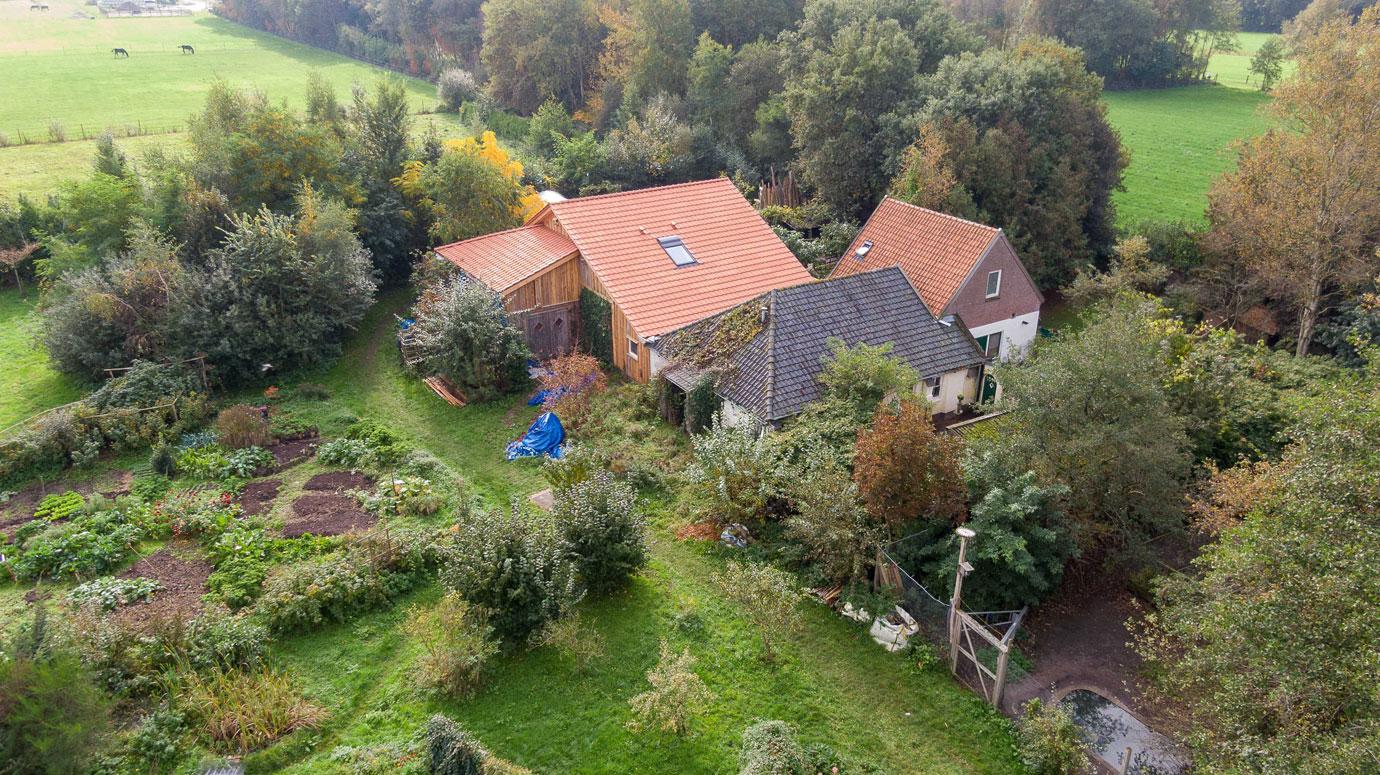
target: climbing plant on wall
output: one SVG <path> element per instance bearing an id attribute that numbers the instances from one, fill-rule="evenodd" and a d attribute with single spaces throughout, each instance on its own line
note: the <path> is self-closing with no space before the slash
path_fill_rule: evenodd
<path id="1" fill-rule="evenodd" d="M 586 288 L 581 288 L 580 296 L 581 339 L 585 350 L 607 364 L 612 364 L 613 348 L 611 322 L 612 307 L 608 301 Z"/>

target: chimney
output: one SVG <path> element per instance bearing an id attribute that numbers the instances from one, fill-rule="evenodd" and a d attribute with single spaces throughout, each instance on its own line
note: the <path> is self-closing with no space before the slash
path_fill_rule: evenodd
<path id="1" fill-rule="evenodd" d="M 763 324 L 767 323 L 769 316 L 769 305 L 764 301 L 759 308 L 759 322 Z"/>

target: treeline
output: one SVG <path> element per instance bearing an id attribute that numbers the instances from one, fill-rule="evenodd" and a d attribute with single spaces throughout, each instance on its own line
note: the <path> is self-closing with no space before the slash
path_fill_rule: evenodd
<path id="1" fill-rule="evenodd" d="M 168 362 L 204 355 L 213 381 L 228 386 L 327 362 L 339 352 L 344 335 L 359 323 L 380 285 L 406 281 L 413 258 L 429 245 L 515 225 L 537 199 L 521 181 L 522 172 L 491 136 L 444 142 L 430 134 L 414 142 L 404 87 L 397 80 L 381 80 L 371 88 L 358 87 L 345 103 L 318 78 L 311 78 L 303 114 L 218 82 L 188 128 L 192 140 L 184 156 L 154 150 L 135 164 L 107 137 L 101 139 L 90 177 L 64 185 L 45 201 L 0 202 L 0 255 L 14 258 L 14 277 L 36 279 L 42 287 L 43 339 L 54 367 L 65 373 L 92 381 L 138 360 Z"/>

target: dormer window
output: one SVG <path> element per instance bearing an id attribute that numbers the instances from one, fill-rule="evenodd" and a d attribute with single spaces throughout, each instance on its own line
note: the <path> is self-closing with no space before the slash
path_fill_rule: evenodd
<path id="1" fill-rule="evenodd" d="M 986 299 L 996 298 L 999 295 L 1001 282 L 1001 270 L 988 272 L 986 287 Z"/>
<path id="2" fill-rule="evenodd" d="M 675 235 L 658 238 L 658 242 L 663 249 L 677 267 L 691 265 L 697 263 L 693 255 L 688 249 L 680 237 Z"/>
<path id="3" fill-rule="evenodd" d="M 865 256 L 870 252 L 873 246 L 873 241 L 867 240 L 862 243 L 854 252 L 855 258 L 860 261 L 864 260 Z"/>

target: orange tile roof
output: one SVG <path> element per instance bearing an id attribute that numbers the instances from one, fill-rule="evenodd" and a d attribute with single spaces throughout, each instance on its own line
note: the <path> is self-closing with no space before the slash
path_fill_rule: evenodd
<path id="1" fill-rule="evenodd" d="M 839 260 L 829 277 L 836 278 L 893 265 L 900 266 L 930 309 L 940 315 L 999 233 L 998 229 L 912 205 L 887 196 L 873 213 L 846 252 Z M 861 261 L 856 258 L 854 253 L 864 241 L 872 241 L 872 248 Z"/>
<path id="2" fill-rule="evenodd" d="M 657 336 L 730 308 L 770 290 L 811 281 L 812 277 L 729 180 L 717 179 L 580 198 L 550 204 L 533 218 L 533 223 L 552 217 L 559 223 L 636 332 L 643 337 Z M 679 236 L 697 263 L 677 267 L 658 243 L 659 237 Z"/>
<path id="3" fill-rule="evenodd" d="M 493 233 L 438 247 L 434 251 L 460 268 L 467 274 L 497 292 L 502 293 L 577 251 L 576 246 L 566 236 L 544 225 L 533 224 L 509 230 Z"/>

